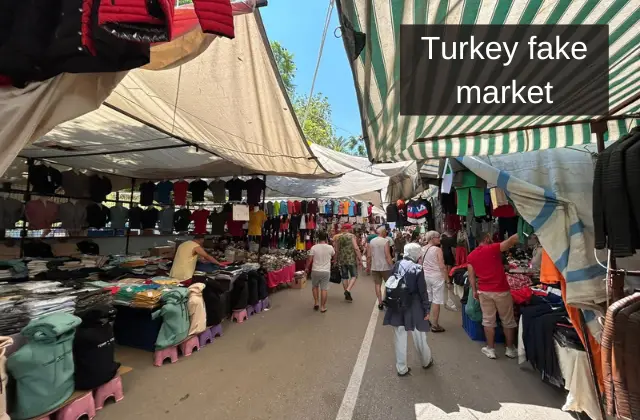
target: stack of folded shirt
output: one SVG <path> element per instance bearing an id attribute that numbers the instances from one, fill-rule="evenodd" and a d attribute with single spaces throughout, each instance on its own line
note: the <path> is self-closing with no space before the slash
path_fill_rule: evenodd
<path id="1" fill-rule="evenodd" d="M 140 285 L 136 286 L 132 285 L 128 285 L 130 286 L 121 287 L 119 291 L 115 294 L 114 299 L 114 304 L 126 306 L 132 306 L 133 299 L 137 293 L 147 290 L 144 286 Z"/>
<path id="2" fill-rule="evenodd" d="M 29 298 L 25 301 L 24 305 L 27 311 L 27 313 L 30 319 L 37 319 L 53 313 L 68 313 L 73 314 L 75 310 L 75 296 L 62 296 L 46 299 Z"/>
<path id="3" fill-rule="evenodd" d="M 74 260 L 75 261 L 68 261 L 64 263 L 62 263 L 64 264 L 58 268 L 61 270 L 73 270 L 81 268 L 85 267 L 84 266 L 82 262 Z"/>
<path id="4" fill-rule="evenodd" d="M 17 288 L 23 292 L 32 293 L 40 289 L 49 289 L 56 288 L 63 285 L 61 282 L 55 281 L 29 281 L 17 285 Z"/>
<path id="5" fill-rule="evenodd" d="M 24 280 L 28 279 L 28 270 L 26 264 L 22 260 L 18 259 L 11 260 L 6 260 L 0 261 L 0 270 L 8 270 L 11 274 L 11 279 L 16 280 Z M 10 278 L 6 278 L 7 280 Z"/>
<path id="6" fill-rule="evenodd" d="M 28 261 L 27 265 L 29 276 L 30 277 L 35 277 L 37 274 L 48 271 L 47 265 L 47 261 L 41 260 L 33 260 L 29 262 Z"/>
<path id="7" fill-rule="evenodd" d="M 159 306 L 162 295 L 162 292 L 159 290 L 151 290 L 153 289 L 137 293 L 136 294 L 131 302 L 131 306 L 141 308 L 153 309 Z"/>
<path id="8" fill-rule="evenodd" d="M 11 270 L 9 269 L 0 269 L 0 280 L 2 280 L 9 279 L 13 277 L 13 274 Z"/>
<path id="9" fill-rule="evenodd" d="M 110 290 L 92 287 L 89 287 L 72 292 L 71 295 L 76 297 L 75 310 L 76 314 L 83 312 L 96 305 L 112 305 L 113 299 Z"/>
<path id="10" fill-rule="evenodd" d="M 6 336 L 18 333 L 28 324 L 29 320 L 26 309 L 22 304 L 22 298 L 14 296 L 15 297 L 8 297 L 0 298 L 0 335 Z"/>

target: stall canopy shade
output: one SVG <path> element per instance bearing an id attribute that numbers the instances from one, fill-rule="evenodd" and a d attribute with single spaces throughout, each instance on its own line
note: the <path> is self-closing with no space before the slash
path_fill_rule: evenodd
<path id="1" fill-rule="evenodd" d="M 401 198 L 410 197 L 419 191 L 421 187 L 417 163 L 412 161 L 382 164 L 371 164 L 367 158 L 355 156 L 335 151 L 315 144 L 311 144 L 311 149 L 321 165 L 334 175 L 342 175 L 334 179 L 303 179 L 281 176 L 275 176 L 267 177 L 268 195 L 275 196 L 280 196 L 284 195 L 307 198 L 342 198 L 351 197 L 372 202 L 377 205 Z"/>
<path id="2" fill-rule="evenodd" d="M 131 71 L 116 87 L 100 108 L 77 119 L 61 124 L 23 152 L 20 156 L 47 158 L 57 163 L 149 179 L 259 173 L 289 175 L 299 177 L 331 177 L 317 162 L 306 143 L 279 76 L 259 13 L 254 13 L 235 17 L 235 40 L 216 38 L 202 54 L 178 67 L 156 71 L 138 69 Z M 195 147 L 184 147 L 188 142 Z"/>
<path id="3" fill-rule="evenodd" d="M 408 0 L 375 1 L 371 0 L 339 0 L 338 4 L 347 54 L 350 58 L 369 155 L 375 161 L 422 159 L 446 156 L 493 155 L 561 147 L 587 143 L 592 139 L 589 121 L 601 116 L 597 115 L 566 116 L 401 116 L 399 98 L 400 59 L 399 48 L 400 24 L 483 24 L 502 25 L 525 24 L 607 24 L 609 29 L 609 108 L 614 116 L 627 116 L 640 111 L 640 101 L 631 101 L 640 92 L 640 3 L 636 0 L 609 1 L 605 0 L 583 1 L 561 0 L 426 0 L 422 1 Z M 357 56 L 359 43 L 358 33 L 366 34 L 366 45 Z M 592 101 L 587 89 L 575 101 Z M 437 80 L 441 69 L 432 69 Z M 508 133 L 495 133 L 495 130 L 512 130 Z M 534 128 L 552 124 L 563 124 L 559 126 Z"/>

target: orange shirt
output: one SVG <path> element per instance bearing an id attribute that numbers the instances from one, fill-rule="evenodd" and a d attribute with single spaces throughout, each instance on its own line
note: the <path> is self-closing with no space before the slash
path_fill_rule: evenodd
<path id="1" fill-rule="evenodd" d="M 344 201 L 341 203 L 342 211 L 342 215 L 349 215 L 349 201 Z"/>
<path id="2" fill-rule="evenodd" d="M 556 284 L 562 282 L 562 275 L 557 269 L 547 252 L 544 249 L 542 252 L 540 272 L 540 282 L 546 284 Z"/>

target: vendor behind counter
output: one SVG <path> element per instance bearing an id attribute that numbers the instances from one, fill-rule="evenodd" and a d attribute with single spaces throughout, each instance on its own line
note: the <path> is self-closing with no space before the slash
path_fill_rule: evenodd
<path id="1" fill-rule="evenodd" d="M 222 263 L 207 253 L 203 247 L 204 241 L 204 235 L 195 235 L 193 240 L 187 241 L 179 245 L 176 252 L 170 274 L 170 277 L 180 281 L 184 281 L 192 278 L 199 258 L 217 265 L 226 265 L 226 263 Z"/>

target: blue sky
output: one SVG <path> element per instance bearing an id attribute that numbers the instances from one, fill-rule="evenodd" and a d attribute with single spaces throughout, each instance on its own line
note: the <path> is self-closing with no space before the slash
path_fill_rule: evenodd
<path id="1" fill-rule="evenodd" d="M 270 0 L 268 6 L 259 9 L 270 41 L 278 41 L 287 49 L 293 53 L 297 69 L 295 82 L 298 92 L 308 94 L 312 82 L 329 0 Z M 332 121 L 339 136 L 362 135 L 361 123 L 352 75 L 341 38 L 336 38 L 333 33 L 339 25 L 335 6 L 324 47 L 323 54 L 315 86 L 314 92 L 321 92 L 328 98 L 332 108 Z"/>

